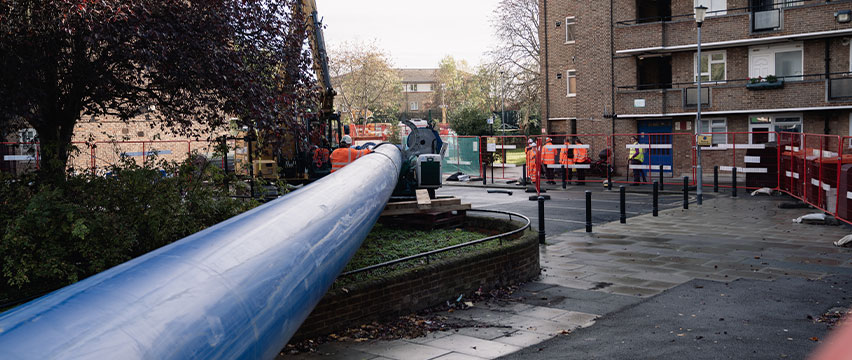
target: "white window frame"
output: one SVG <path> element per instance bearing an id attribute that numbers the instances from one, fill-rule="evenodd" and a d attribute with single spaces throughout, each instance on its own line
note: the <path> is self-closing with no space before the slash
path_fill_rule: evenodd
<path id="1" fill-rule="evenodd" d="M 702 124 L 699 124 L 702 134 L 710 134 L 712 137 L 713 142 L 712 144 L 713 146 L 721 144 L 728 144 L 728 138 L 727 134 L 712 134 L 715 133 L 727 133 L 727 118 L 702 118 L 701 121 Z M 708 123 L 708 132 L 704 133 L 702 123 Z M 722 121 L 721 125 L 713 123 L 718 121 Z M 721 131 L 714 131 L 714 128 L 721 128 Z M 719 143 L 714 142 L 719 139 L 721 139 Z"/>
<path id="2" fill-rule="evenodd" d="M 576 92 L 577 83 L 576 82 L 576 70 L 572 69 L 568 70 L 566 70 L 566 96 L 569 97 L 576 97 L 577 93 Z M 571 82 L 573 78 L 574 83 L 575 91 L 574 93 L 571 93 Z"/>
<path id="3" fill-rule="evenodd" d="M 702 52 L 702 56 L 708 56 L 708 72 L 706 73 L 708 76 L 708 80 L 702 80 L 702 83 L 725 83 L 727 78 L 727 59 L 726 50 L 722 50 L 718 51 L 712 51 Z M 722 63 L 724 67 L 723 76 L 722 80 L 712 80 L 711 76 L 712 72 L 712 65 L 715 63 Z M 698 56 L 696 51 L 693 57 L 694 59 L 694 81 L 697 82 L 699 74 L 699 70 Z M 712 60 L 712 55 L 717 55 L 722 54 L 723 58 L 721 61 L 717 60 Z M 702 72 L 700 75 L 705 75 Z"/>
<path id="4" fill-rule="evenodd" d="M 407 92 L 417 92 L 418 90 L 417 91 L 418 84 L 407 84 Z"/>
<path id="5" fill-rule="evenodd" d="M 417 111 L 419 110 L 419 106 L 418 102 L 414 101 L 410 102 L 409 103 L 409 110 L 412 111 Z"/>
<path id="6" fill-rule="evenodd" d="M 756 52 L 764 52 L 771 53 L 770 60 L 774 73 L 770 75 L 778 76 L 775 58 L 777 53 L 786 52 L 799 51 L 801 55 L 801 60 L 802 68 L 801 72 L 804 76 L 804 46 L 802 42 L 797 42 L 795 43 L 779 45 L 759 46 L 749 47 L 749 60 L 748 64 L 749 78 L 759 77 L 753 69 L 753 54 Z M 785 82 L 792 81 L 799 81 L 803 80 L 803 77 L 791 77 L 783 79 Z"/>
<path id="7" fill-rule="evenodd" d="M 564 26 L 565 30 L 564 29 L 565 35 L 565 44 L 574 44 L 576 41 L 576 32 L 572 32 L 573 38 L 572 40 L 568 40 L 568 34 L 569 28 L 571 29 L 575 29 L 576 27 L 576 17 L 574 16 L 569 16 L 565 18 Z"/>
<path id="8" fill-rule="evenodd" d="M 702 4 L 708 8 L 706 17 L 708 17 L 725 15 L 727 8 L 727 0 L 694 0 L 694 4 L 693 8 L 697 7 Z M 713 6 L 715 3 L 716 7 Z"/>
<path id="9" fill-rule="evenodd" d="M 803 113 L 780 113 L 776 114 L 762 115 L 770 118 L 770 122 L 767 124 L 752 124 L 750 120 L 752 116 L 747 116 L 749 135 L 749 144 L 753 144 L 752 132 L 755 127 L 769 127 L 769 142 L 776 142 L 774 130 L 775 132 L 776 120 L 778 118 L 799 118 L 798 123 L 802 126 L 802 130 L 804 131 L 803 122 Z M 755 116 L 761 116 L 760 114 Z"/>

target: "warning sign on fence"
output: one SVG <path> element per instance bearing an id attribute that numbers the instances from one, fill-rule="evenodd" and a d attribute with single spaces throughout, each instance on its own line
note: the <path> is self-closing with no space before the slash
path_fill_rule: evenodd
<path id="1" fill-rule="evenodd" d="M 490 152 L 496 152 L 496 144 L 497 138 L 495 137 L 488 137 L 487 140 L 487 151 Z"/>

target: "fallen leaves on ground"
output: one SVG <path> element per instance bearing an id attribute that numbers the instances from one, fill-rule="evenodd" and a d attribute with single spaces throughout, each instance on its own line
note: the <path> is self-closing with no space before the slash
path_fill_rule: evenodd
<path id="1" fill-rule="evenodd" d="M 472 307 L 477 303 L 489 303 L 493 301 L 499 301 L 512 300 L 512 296 L 519 286 L 508 286 L 485 292 L 480 288 L 467 297 L 463 294 L 448 301 L 443 305 L 387 321 L 379 322 L 375 321 L 342 331 L 311 339 L 306 339 L 286 345 L 284 353 L 293 355 L 308 352 L 315 352 L 322 343 L 347 341 L 362 342 L 373 340 L 387 340 L 408 339 L 420 337 L 436 331 L 446 331 L 468 327 L 497 327 L 492 325 L 471 321 L 449 318 L 443 315 L 459 310 L 464 310 Z"/>

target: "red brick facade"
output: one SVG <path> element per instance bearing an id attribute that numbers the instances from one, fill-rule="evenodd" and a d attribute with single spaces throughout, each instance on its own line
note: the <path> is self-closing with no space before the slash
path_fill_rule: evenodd
<path id="1" fill-rule="evenodd" d="M 543 95 L 542 112 L 546 116 L 545 128 L 551 133 L 571 133 L 570 119 L 577 119 L 577 134 L 635 133 L 644 124 L 671 123 L 673 133 L 695 133 L 696 106 L 685 104 L 685 92 L 690 88 L 694 95 L 697 29 L 693 15 L 694 0 L 671 0 L 670 13 L 661 18 L 637 19 L 640 7 L 649 3 L 636 0 L 592 1 L 540 0 L 540 37 L 542 41 L 542 71 L 546 89 Z M 805 0 L 790 7 L 770 10 L 778 14 L 779 27 L 766 31 L 753 31 L 754 16 L 748 0 L 728 0 L 725 15 L 708 16 L 702 27 L 702 52 L 720 51 L 725 53 L 724 81 L 701 85 L 709 89 L 710 102 L 702 106 L 702 119 L 725 119 L 727 132 L 749 132 L 750 117 L 792 116 L 801 118 L 804 132 L 852 135 L 852 97 L 829 97 L 830 84 L 851 76 L 850 41 L 852 37 L 852 23 L 839 24 L 834 17 L 835 11 L 852 9 L 852 1 Z M 751 64 L 750 56 L 768 46 L 798 46 L 802 54 L 801 79 L 787 78 L 782 88 L 756 91 L 747 87 Z M 660 81 L 641 81 L 650 71 L 640 63 L 658 57 L 664 65 L 670 60 L 671 78 L 650 76 Z M 567 16 L 575 16 L 575 42 L 566 44 L 564 28 L 556 23 L 564 23 Z M 567 97 L 565 75 L 567 69 L 576 69 L 576 96 Z M 692 160 L 687 151 L 673 161 L 683 174 L 691 172 Z M 736 143 L 750 143 L 748 135 L 736 137 Z M 618 115 L 615 121 L 603 115 L 614 112 Z M 725 155 L 709 152 L 708 157 Z M 727 143 L 735 142 L 730 135 Z"/>

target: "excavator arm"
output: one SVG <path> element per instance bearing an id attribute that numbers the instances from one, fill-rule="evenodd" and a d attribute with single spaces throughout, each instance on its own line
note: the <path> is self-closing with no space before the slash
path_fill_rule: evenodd
<path id="1" fill-rule="evenodd" d="M 302 0 L 301 6 L 304 17 L 307 22 L 309 46 L 313 55 L 313 68 L 322 89 L 320 105 L 320 112 L 326 119 L 334 113 L 334 99 L 336 93 L 331 83 L 331 79 L 328 66 L 328 59 L 322 25 L 317 12 L 315 0 Z"/>

